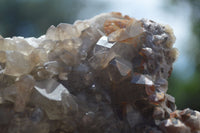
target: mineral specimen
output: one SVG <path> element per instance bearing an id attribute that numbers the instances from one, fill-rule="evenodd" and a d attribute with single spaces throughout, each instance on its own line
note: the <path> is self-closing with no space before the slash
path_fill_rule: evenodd
<path id="1" fill-rule="evenodd" d="M 159 24 L 151 20 L 137 20 L 128 16 L 123 16 L 119 13 L 113 12 L 99 15 L 91 19 L 82 21 L 76 21 L 73 25 L 61 23 L 57 27 L 52 26 L 48 29 L 46 34 L 38 38 L 26 38 L 20 37 L 6 38 L 0 37 L 0 132 L 3 133 L 195 133 L 200 132 L 200 112 L 189 109 L 182 110 L 176 110 L 175 99 L 166 93 L 168 88 L 168 79 L 172 71 L 172 65 L 177 57 L 177 50 L 173 46 L 175 39 L 172 29 L 168 26 Z"/>

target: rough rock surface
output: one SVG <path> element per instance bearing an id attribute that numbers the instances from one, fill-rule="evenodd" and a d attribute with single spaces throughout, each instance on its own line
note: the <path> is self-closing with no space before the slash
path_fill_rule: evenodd
<path id="1" fill-rule="evenodd" d="M 62 23 L 56 27 L 52 26 L 48 29 L 46 34 L 38 38 L 26 38 L 20 37 L 6 38 L 0 37 L 0 132 L 3 133 L 200 133 L 200 112 L 187 109 L 182 111 L 176 110 L 175 99 L 166 93 L 168 88 L 168 79 L 172 71 L 172 65 L 177 57 L 177 50 L 173 46 L 175 39 L 172 29 L 168 26 L 159 24 L 151 20 L 137 20 L 128 16 L 123 16 L 119 13 L 113 12 L 99 15 L 91 19 L 82 21 L 76 21 L 73 25 Z"/>

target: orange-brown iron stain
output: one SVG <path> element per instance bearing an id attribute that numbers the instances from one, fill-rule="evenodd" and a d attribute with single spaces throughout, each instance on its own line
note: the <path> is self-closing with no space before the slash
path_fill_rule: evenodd
<path id="1" fill-rule="evenodd" d="M 177 111 L 170 113 L 170 118 L 180 118 L 180 116 Z"/>
<path id="2" fill-rule="evenodd" d="M 173 69 L 171 66 L 171 68 L 168 72 L 169 76 L 168 74 L 168 79 L 170 77 Z"/>
<path id="3" fill-rule="evenodd" d="M 130 20 L 123 20 L 119 19 L 117 20 L 109 20 L 105 21 L 104 26 L 104 31 L 106 34 L 107 35 L 108 35 L 113 32 L 123 28 L 126 28 Z"/>
<path id="4" fill-rule="evenodd" d="M 147 95 L 151 95 L 155 93 L 155 86 L 146 86 L 145 89 Z"/>
<path id="5" fill-rule="evenodd" d="M 129 103 L 125 102 L 121 102 L 122 112 L 122 116 L 125 117 L 127 112 L 127 104 Z"/>

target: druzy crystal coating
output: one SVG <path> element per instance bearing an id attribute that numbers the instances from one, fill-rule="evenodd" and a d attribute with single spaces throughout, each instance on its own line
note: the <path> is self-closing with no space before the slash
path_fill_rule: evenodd
<path id="1" fill-rule="evenodd" d="M 4 38 L 0 36 L 0 132 L 3 133 L 195 133 L 200 132 L 200 112 L 189 109 L 182 110 L 176 110 L 175 99 L 166 93 L 168 88 L 168 79 L 171 75 L 173 62 L 177 59 L 177 50 L 173 46 L 175 39 L 172 29 L 167 25 L 162 25 L 150 20 L 144 19 L 140 20 L 115 12 L 98 15 L 88 20 L 76 21 L 73 25 L 62 23 L 57 26 L 52 26 L 47 30 L 46 34 L 38 38 L 26 38 L 20 37 Z"/>

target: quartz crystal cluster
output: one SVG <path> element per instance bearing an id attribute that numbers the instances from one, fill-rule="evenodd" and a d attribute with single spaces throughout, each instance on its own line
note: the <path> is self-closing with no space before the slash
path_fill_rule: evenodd
<path id="1" fill-rule="evenodd" d="M 91 19 L 82 21 L 76 21 L 73 25 L 62 23 L 57 26 L 52 26 L 47 30 L 46 34 L 38 38 L 26 38 L 20 37 L 4 38 L 0 36 L 0 133 L 200 133 L 200 112 L 189 109 L 182 110 L 176 110 L 175 99 L 166 93 L 168 88 L 168 79 L 172 71 L 172 65 L 177 57 L 177 51 L 173 46 L 175 39 L 172 29 L 167 25 L 162 25 L 150 20 L 143 19 L 137 20 L 128 16 L 123 16 L 119 13 L 113 12 L 98 15 Z"/>

